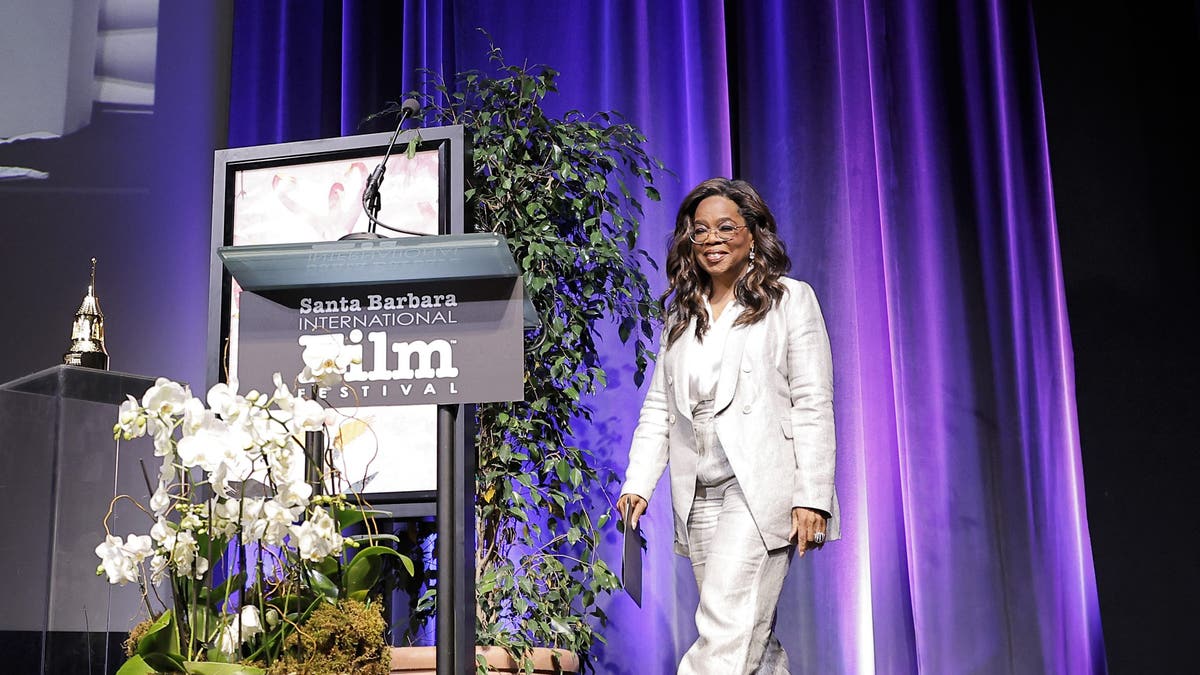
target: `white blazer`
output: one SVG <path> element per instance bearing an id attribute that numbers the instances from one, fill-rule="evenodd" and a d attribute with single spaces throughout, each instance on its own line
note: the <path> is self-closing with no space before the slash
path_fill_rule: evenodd
<path id="1" fill-rule="evenodd" d="M 828 513 L 827 542 L 840 537 L 840 512 L 834 486 L 835 440 L 832 400 L 832 359 L 824 320 L 812 288 L 807 283 L 784 277 L 785 295 L 758 323 L 733 327 L 726 341 L 714 401 L 714 428 L 743 492 L 768 551 L 790 545 L 791 507 L 802 506 Z M 675 552 L 688 556 L 688 520 L 696 488 L 697 453 L 689 403 L 688 379 L 679 340 L 672 349 L 661 349 L 631 445 L 626 480 L 621 490 L 648 500 L 669 461 L 674 522 Z"/>

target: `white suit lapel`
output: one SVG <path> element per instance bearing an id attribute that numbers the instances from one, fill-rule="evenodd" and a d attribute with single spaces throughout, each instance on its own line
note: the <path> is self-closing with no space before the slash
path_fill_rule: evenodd
<path id="1" fill-rule="evenodd" d="M 667 371 L 668 381 L 668 386 L 672 388 L 674 395 L 675 406 L 686 419 L 691 420 L 692 416 L 688 387 L 688 376 L 685 364 L 686 348 L 694 331 L 695 323 L 694 318 L 685 333 L 684 332 L 672 347 Z"/>
<path id="2" fill-rule="evenodd" d="M 714 399 L 714 414 L 719 413 L 725 409 L 732 401 L 736 388 L 743 351 L 751 326 L 742 325 L 733 327 L 728 334 L 723 351 L 720 373 Z"/>

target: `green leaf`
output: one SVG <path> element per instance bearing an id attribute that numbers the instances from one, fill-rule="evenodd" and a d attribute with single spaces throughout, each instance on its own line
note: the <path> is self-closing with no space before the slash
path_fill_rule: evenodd
<path id="1" fill-rule="evenodd" d="M 160 653 L 178 654 L 180 650 L 180 642 L 174 619 L 173 611 L 167 610 L 154 621 L 144 635 L 139 639 L 136 653 L 145 656 L 149 654 Z"/>
<path id="2" fill-rule="evenodd" d="M 308 574 L 310 587 L 315 591 L 323 596 L 330 602 L 336 603 L 339 596 L 339 591 L 337 586 L 325 575 L 314 569 L 309 569 Z"/>
<path id="3" fill-rule="evenodd" d="M 334 510 L 333 516 L 339 526 L 339 530 L 343 530 L 355 524 L 362 522 L 367 518 L 390 518 L 392 514 L 386 511 L 362 508 L 352 506 L 347 508 Z"/>
<path id="4" fill-rule="evenodd" d="M 136 654 L 131 657 L 116 671 L 116 675 L 154 675 L 158 672 L 148 664 L 144 660 L 141 655 Z"/>
<path id="5" fill-rule="evenodd" d="M 264 675 L 265 671 L 255 667 L 234 663 L 225 663 L 186 661 L 184 665 L 187 673 L 198 675 Z"/>
<path id="6" fill-rule="evenodd" d="M 380 578 L 383 565 L 381 557 L 385 555 L 392 555 L 402 560 L 406 558 L 393 549 L 381 546 L 371 546 L 359 551 L 347 566 L 344 575 L 344 586 L 348 593 L 356 593 L 370 590 Z M 411 576 L 414 571 L 410 560 L 406 566 Z"/>
<path id="7" fill-rule="evenodd" d="M 337 558 L 330 556 L 323 559 L 316 563 L 314 569 L 327 577 L 332 577 L 337 574 L 339 567 L 339 561 Z"/>
<path id="8" fill-rule="evenodd" d="M 572 635 L 572 630 L 561 617 L 552 617 L 550 620 L 550 625 L 555 632 L 568 636 Z"/>
<path id="9" fill-rule="evenodd" d="M 374 534 L 361 534 L 345 537 L 346 540 L 370 546 L 375 545 L 379 542 L 400 542 L 400 538 L 396 535 L 384 533 L 376 533 Z"/>
<path id="10" fill-rule="evenodd" d="M 176 653 L 167 653 L 155 652 L 141 655 L 145 663 L 157 672 L 167 673 L 186 672 L 183 657 Z"/>
<path id="11" fill-rule="evenodd" d="M 215 635 L 220 626 L 220 621 L 215 611 L 205 604 L 199 604 L 189 608 L 189 624 L 192 630 L 192 634 L 202 641 L 206 641 Z"/>

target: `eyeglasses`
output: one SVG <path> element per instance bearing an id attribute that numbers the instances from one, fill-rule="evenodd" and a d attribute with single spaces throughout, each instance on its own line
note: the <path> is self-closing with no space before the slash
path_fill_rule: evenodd
<path id="1" fill-rule="evenodd" d="M 705 226 L 697 226 L 692 229 L 689 234 L 690 241 L 694 244 L 702 244 L 710 240 L 710 235 L 715 233 L 718 242 L 726 242 L 733 238 L 739 230 L 746 228 L 746 225 L 735 225 L 728 223 L 723 223 L 713 230 Z"/>

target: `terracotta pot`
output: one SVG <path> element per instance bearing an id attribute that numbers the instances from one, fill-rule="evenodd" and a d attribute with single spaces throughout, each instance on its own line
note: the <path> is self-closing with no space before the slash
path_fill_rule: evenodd
<path id="1" fill-rule="evenodd" d="M 392 647 L 391 674 L 416 675 L 436 675 L 436 647 L 431 647 Z M 570 673 L 577 673 L 579 669 L 579 658 L 572 652 L 542 648 L 535 648 L 533 654 L 536 675 L 564 675 Z M 518 665 L 502 648 L 478 646 L 475 653 L 485 655 L 491 672 L 502 673 L 515 673 L 520 672 Z M 552 655 L 557 652 L 562 668 L 555 668 Z"/>

